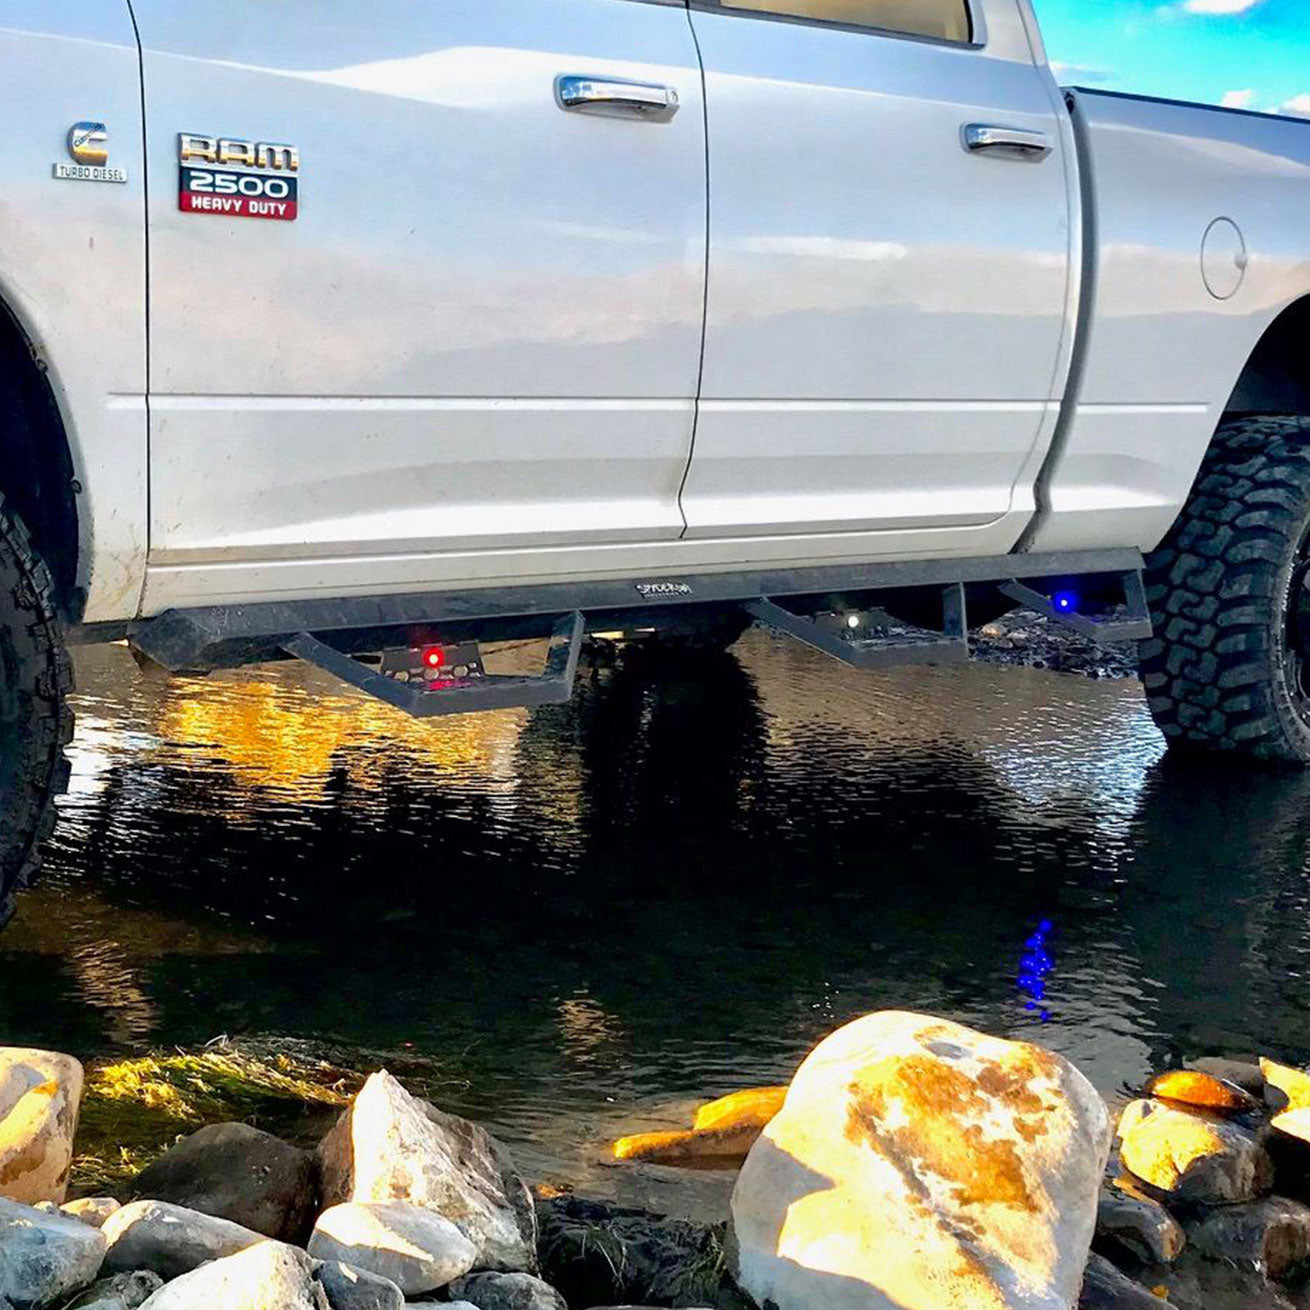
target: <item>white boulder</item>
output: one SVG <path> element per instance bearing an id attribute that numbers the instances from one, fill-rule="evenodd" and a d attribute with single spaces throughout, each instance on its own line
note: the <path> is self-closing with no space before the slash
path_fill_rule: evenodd
<path id="1" fill-rule="evenodd" d="M 951 1022 L 903 1012 L 882 1012 L 859 1019 L 826 1039 L 799 1068 L 783 1107 L 751 1150 L 733 1194 L 731 1250 L 735 1276 L 756 1303 L 786 1310 L 1069 1310 L 1076 1304 L 1095 1223 L 1099 1190 L 1110 1143 L 1109 1113 L 1093 1087 L 1071 1063 L 1038 1047 L 989 1037 Z"/>
<path id="2" fill-rule="evenodd" d="M 258 1244 L 236 1254 L 210 1262 L 165 1285 L 145 1302 L 141 1310 L 331 1310 L 325 1291 L 313 1278 L 313 1262 L 303 1251 L 282 1243 L 261 1238 Z"/>
<path id="3" fill-rule="evenodd" d="M 45 1200 L 60 1204 L 65 1198 L 84 1077 L 81 1064 L 71 1056 L 27 1048 L 0 1047 L 0 1196 L 29 1206 Z"/>
<path id="4" fill-rule="evenodd" d="M 533 1272 L 536 1267 L 536 1233 L 531 1196 L 514 1171 L 503 1148 L 482 1128 L 455 1115 L 448 1115 L 410 1095 L 394 1077 L 384 1071 L 372 1075 L 320 1145 L 324 1203 L 398 1201 L 425 1207 L 450 1220 L 475 1244 L 478 1269 Z"/>
<path id="5" fill-rule="evenodd" d="M 0 1305 L 7 1303 L 15 1310 L 42 1310 L 46 1307 L 63 1304 L 94 1281 L 101 1267 L 107 1241 L 100 1231 L 62 1215 L 52 1215 L 0 1198 Z"/>
<path id="6" fill-rule="evenodd" d="M 308 1252 L 318 1260 L 340 1262 L 391 1281 L 408 1297 L 442 1288 L 473 1268 L 477 1254 L 474 1244 L 452 1223 L 429 1209 L 401 1202 L 347 1203 L 330 1208 L 320 1217 L 309 1243 Z"/>

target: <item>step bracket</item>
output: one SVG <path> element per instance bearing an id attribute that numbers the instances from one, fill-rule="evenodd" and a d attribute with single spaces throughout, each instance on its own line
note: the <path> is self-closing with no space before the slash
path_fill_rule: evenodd
<path id="1" fill-rule="evenodd" d="M 452 680 L 431 688 L 419 684 L 399 682 L 341 652 L 311 633 L 302 632 L 282 642 L 283 651 L 319 668 L 375 698 L 418 718 L 567 703 L 572 694 L 585 628 L 582 614 L 576 611 L 559 619 L 553 629 L 542 675 L 484 675 L 474 678 Z"/>
<path id="2" fill-rule="evenodd" d="M 942 631 L 916 628 L 910 625 L 896 624 L 887 631 L 870 637 L 854 638 L 821 627 L 813 619 L 788 610 L 771 598 L 761 597 L 746 603 L 745 608 L 755 620 L 852 667 L 868 670 L 911 664 L 953 665 L 966 663 L 969 657 L 963 584 L 953 583 L 941 588 L 943 623 Z"/>

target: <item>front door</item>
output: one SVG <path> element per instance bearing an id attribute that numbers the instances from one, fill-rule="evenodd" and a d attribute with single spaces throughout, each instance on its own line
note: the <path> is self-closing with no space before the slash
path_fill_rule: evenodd
<path id="1" fill-rule="evenodd" d="M 1070 288 L 1069 187 L 1053 80 L 1035 64 L 1014 5 L 968 0 L 694 0 L 692 18 L 704 64 L 710 159 L 710 267 L 702 396 L 695 451 L 683 500 L 690 538 L 881 532 L 886 553 L 997 552 L 1011 548 L 1030 509 L 1040 443 L 1051 430 Z M 1009 132 L 1009 144 L 976 135 L 988 127 Z M 832 554 L 838 544 L 803 547 Z"/>
<path id="2" fill-rule="evenodd" d="M 133 0 L 143 44 L 150 196 L 151 563 L 156 595 L 187 604 L 257 591 L 284 595 L 410 586 L 462 576 L 469 559 L 515 548 L 673 539 L 684 529 L 677 498 L 690 448 L 703 328 L 705 217 L 704 121 L 699 63 L 684 6 L 620 0 Z"/>

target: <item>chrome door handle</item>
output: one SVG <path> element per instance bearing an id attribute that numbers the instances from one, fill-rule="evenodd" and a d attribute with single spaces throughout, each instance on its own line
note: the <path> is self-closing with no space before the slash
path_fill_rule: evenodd
<path id="1" fill-rule="evenodd" d="M 680 101 L 675 88 L 662 85 L 583 76 L 559 76 L 555 85 L 557 103 L 565 110 L 590 114 L 667 121 L 678 111 Z"/>
<path id="2" fill-rule="evenodd" d="M 1035 161 L 1043 159 L 1052 152 L 1054 145 L 1051 137 L 1043 132 L 980 124 L 968 124 L 962 130 L 963 148 L 972 153 L 991 153 L 1005 157 Z"/>

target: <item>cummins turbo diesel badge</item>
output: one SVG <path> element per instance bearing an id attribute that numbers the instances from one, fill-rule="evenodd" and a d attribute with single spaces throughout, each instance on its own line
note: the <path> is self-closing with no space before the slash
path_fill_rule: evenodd
<path id="1" fill-rule="evenodd" d="M 291 221 L 297 218 L 299 153 L 295 146 L 181 133 L 178 139 L 179 173 L 179 209 L 185 212 Z"/>

